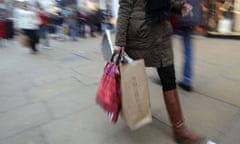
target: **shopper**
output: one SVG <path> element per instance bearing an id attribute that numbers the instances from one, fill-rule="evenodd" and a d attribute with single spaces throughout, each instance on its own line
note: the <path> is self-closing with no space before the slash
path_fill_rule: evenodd
<path id="1" fill-rule="evenodd" d="M 40 19 L 37 13 L 33 10 L 31 8 L 28 3 L 29 2 L 22 2 L 22 9 L 18 11 L 17 18 L 17 22 L 19 26 L 18 26 L 28 38 L 30 42 L 30 44 L 33 54 L 37 54 L 35 53 L 39 50 L 37 50 L 36 46 L 37 42 L 38 44 L 39 38 L 37 34 L 37 30 L 39 29 L 40 22 Z"/>
<path id="2" fill-rule="evenodd" d="M 193 90 L 193 78 L 194 70 L 193 66 L 194 62 L 194 50 L 192 36 L 191 36 L 195 27 L 201 24 L 202 16 L 203 13 L 202 12 L 201 1 L 203 0 L 188 0 L 188 2 L 192 5 L 193 9 L 190 15 L 185 17 L 179 16 L 175 17 L 177 18 L 177 26 L 175 29 L 175 31 L 182 36 L 183 47 L 184 59 L 184 63 L 182 75 L 182 80 L 178 83 L 181 88 L 189 92 Z"/>
<path id="3" fill-rule="evenodd" d="M 56 26 L 57 40 L 63 41 L 64 39 L 65 41 L 65 35 L 63 33 L 63 29 L 64 17 L 62 13 L 60 12 L 57 13 L 56 22 Z"/>
<path id="4" fill-rule="evenodd" d="M 183 50 L 183 59 L 184 63 L 182 73 L 182 80 L 178 83 L 179 87 L 186 91 L 190 92 L 194 89 L 192 88 L 193 82 L 193 63 L 194 58 L 193 43 L 191 36 L 193 31 L 193 27 L 186 27 L 188 26 L 179 28 L 180 34 L 182 36 Z"/>
<path id="5" fill-rule="evenodd" d="M 97 17 L 97 11 L 93 10 L 91 11 L 89 11 L 87 17 L 88 25 L 90 28 L 90 36 L 92 37 L 96 37 L 95 33 L 97 30 L 97 25 L 99 25 L 100 24 L 98 20 L 100 19 Z"/>
<path id="6" fill-rule="evenodd" d="M 71 9 L 71 11 L 68 17 L 67 18 L 67 23 L 69 26 L 71 39 L 74 41 L 77 41 L 78 31 L 79 30 L 78 23 L 78 17 L 76 9 Z"/>
<path id="7" fill-rule="evenodd" d="M 202 141 L 204 137 L 200 137 L 194 134 L 186 127 L 184 122 L 177 91 L 176 86 L 176 82 L 174 66 L 172 43 L 171 41 L 172 29 L 171 25 L 168 20 L 170 10 L 185 16 L 189 14 L 191 10 L 191 6 L 189 4 L 179 1 L 166 0 L 162 1 L 156 0 L 120 0 L 120 5 L 117 28 L 116 38 L 116 42 L 117 49 L 124 49 L 127 54 L 131 57 L 135 59 L 139 59 L 143 58 L 147 67 L 156 67 L 162 83 L 163 88 L 163 93 L 166 106 L 172 126 L 173 130 L 174 137 L 177 142 L 186 142 L 190 143 Z"/>
<path id="8" fill-rule="evenodd" d="M 86 11 L 80 10 L 78 14 L 78 18 L 79 28 L 80 37 L 82 38 L 86 38 L 86 28 L 85 28 L 87 24 L 87 14 L 84 12 Z"/>
<path id="9" fill-rule="evenodd" d="M 48 49 L 50 48 L 49 45 L 48 33 L 48 29 L 49 17 L 46 11 L 44 11 L 44 10 L 39 4 L 38 7 L 38 13 L 41 20 L 40 28 L 39 30 L 40 44 L 41 44 L 43 48 L 48 48 Z"/>

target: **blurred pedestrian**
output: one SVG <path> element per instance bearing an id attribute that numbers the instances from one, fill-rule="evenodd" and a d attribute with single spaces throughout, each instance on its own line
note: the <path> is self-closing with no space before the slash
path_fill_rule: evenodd
<path id="1" fill-rule="evenodd" d="M 30 42 L 30 44 L 33 54 L 37 54 L 35 53 L 39 50 L 37 50 L 36 46 L 37 42 L 38 44 L 39 38 L 37 34 L 37 30 L 39 29 L 40 22 L 40 19 L 37 13 L 29 6 L 28 2 L 22 2 L 22 9 L 18 11 L 17 17 L 18 29 L 19 27 L 28 38 Z"/>
<path id="2" fill-rule="evenodd" d="M 64 17 L 61 12 L 57 12 L 56 23 L 56 28 L 57 40 L 61 40 L 59 41 L 65 40 L 65 35 L 63 33 L 63 29 Z"/>
<path id="3" fill-rule="evenodd" d="M 86 38 L 86 31 L 87 19 L 87 15 L 85 11 L 81 10 L 79 12 L 79 17 L 78 15 L 79 19 L 79 29 L 80 37 L 82 38 Z"/>
<path id="4" fill-rule="evenodd" d="M 74 41 L 77 41 L 79 27 L 78 26 L 78 17 L 77 10 L 75 9 L 71 9 L 69 16 L 67 18 L 67 23 L 69 26 L 71 39 Z"/>
<path id="5" fill-rule="evenodd" d="M 48 29 L 49 17 L 46 11 L 45 12 L 41 5 L 38 5 L 38 13 L 41 20 L 40 28 L 39 30 L 40 44 L 41 44 L 43 48 L 50 48 L 49 45 L 48 33 Z"/>
<path id="6" fill-rule="evenodd" d="M 94 25 L 95 24 L 95 20 L 96 16 L 95 18 L 95 13 L 91 11 L 90 10 L 87 14 L 87 22 L 90 29 L 90 36 L 92 37 L 96 37 L 95 33 L 95 29 L 96 29 Z"/>
<path id="7" fill-rule="evenodd" d="M 182 80 L 178 83 L 179 87 L 187 91 L 191 92 L 193 90 L 192 86 L 193 82 L 193 67 L 194 59 L 193 42 L 191 37 L 194 27 L 189 27 L 185 26 L 185 27 L 178 28 L 182 31 L 181 32 L 183 47 L 183 56 L 184 54 L 183 58 L 184 64 L 182 74 Z"/>
<path id="8" fill-rule="evenodd" d="M 195 27 L 201 24 L 202 16 L 203 13 L 202 12 L 201 1 L 203 0 L 188 0 L 188 2 L 192 5 L 193 9 L 190 15 L 185 17 L 180 16 L 176 16 L 177 20 L 177 26 L 175 29 L 176 33 L 181 35 L 182 37 L 183 48 L 184 56 L 184 63 L 182 75 L 182 79 L 178 84 L 181 88 L 189 92 L 193 90 L 193 81 L 194 67 L 193 69 L 194 61 L 194 50 L 192 36 L 191 36 Z"/>
<path id="9" fill-rule="evenodd" d="M 124 49 L 129 56 L 135 59 L 139 59 L 143 58 L 147 67 L 156 67 L 162 83 L 163 89 L 163 93 L 166 106 L 172 126 L 173 130 L 174 137 L 177 142 L 186 142 L 190 143 L 202 141 L 204 139 L 196 135 L 191 132 L 185 125 L 182 114 L 180 104 L 178 93 L 176 87 L 176 82 L 174 66 L 172 43 L 171 41 L 172 29 L 171 25 L 168 20 L 169 20 L 169 14 L 170 10 L 183 15 L 184 16 L 189 15 L 191 10 L 191 6 L 185 2 L 172 0 L 166 0 L 162 1 L 156 0 L 120 0 L 119 4 L 120 4 L 118 20 L 117 26 L 116 43 L 117 49 Z"/>

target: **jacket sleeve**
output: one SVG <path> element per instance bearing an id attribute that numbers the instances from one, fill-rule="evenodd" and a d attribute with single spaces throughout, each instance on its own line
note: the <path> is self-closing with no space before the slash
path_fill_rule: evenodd
<path id="1" fill-rule="evenodd" d="M 183 8 L 184 1 L 180 0 L 171 0 L 171 11 L 176 14 L 181 14 L 182 6 Z"/>
<path id="2" fill-rule="evenodd" d="M 131 14 L 132 10 L 134 6 L 134 1 L 136 0 L 120 0 L 119 3 L 119 7 L 120 5 L 119 9 L 117 25 L 117 29 L 116 38 L 115 42 L 116 46 L 120 46 L 124 47 L 126 46 L 126 42 L 127 32 L 129 22 L 129 18 Z"/>
<path id="3" fill-rule="evenodd" d="M 41 24 L 41 20 L 39 16 L 35 11 L 33 14 L 33 15 L 32 19 L 34 24 L 36 25 L 40 25 Z"/>

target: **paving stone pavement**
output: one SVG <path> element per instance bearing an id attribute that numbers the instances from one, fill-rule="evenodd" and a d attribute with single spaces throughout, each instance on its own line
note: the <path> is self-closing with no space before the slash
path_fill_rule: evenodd
<path id="1" fill-rule="evenodd" d="M 103 70 L 105 64 L 100 51 L 101 37 L 93 39 L 79 40 L 78 42 L 66 41 L 62 42 L 51 40 L 51 47 L 54 49 L 41 49 L 37 55 L 31 55 L 28 48 L 22 48 L 20 44 L 16 41 L 9 43 L 7 47 L 0 49 L 0 144 L 112 144 L 175 144 L 172 138 L 171 130 L 162 95 L 161 88 L 156 71 L 151 68 L 147 68 L 149 79 L 152 111 L 155 118 L 152 123 L 136 131 L 130 131 L 121 119 L 116 125 L 111 124 L 106 115 L 95 102 L 95 95 Z M 189 127 L 198 133 L 205 135 L 210 139 L 221 144 L 239 144 L 240 140 L 239 136 L 240 130 L 240 67 L 239 69 L 240 60 L 239 56 L 240 52 L 239 46 L 240 42 L 236 40 L 200 38 L 198 37 L 194 39 L 195 53 L 195 63 L 194 68 L 195 72 L 194 87 L 194 92 L 188 93 L 179 89 L 180 98 L 186 122 Z M 182 56 L 182 52 L 181 41 L 179 37 L 173 36 L 173 42 L 175 57 L 175 63 L 177 80 L 181 80 Z"/>

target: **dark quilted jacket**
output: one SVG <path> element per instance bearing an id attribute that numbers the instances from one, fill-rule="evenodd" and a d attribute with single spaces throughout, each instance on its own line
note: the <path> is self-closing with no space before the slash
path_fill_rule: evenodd
<path id="1" fill-rule="evenodd" d="M 135 59 L 139 59 L 144 58 L 146 66 L 152 67 L 156 67 L 167 66 L 173 64 L 173 52 L 171 42 L 172 27 L 168 20 L 154 26 L 150 26 L 147 24 L 146 11 L 146 0 L 120 0 L 119 4 L 120 4 L 119 14 L 117 26 L 117 31 L 115 44 L 118 46 L 122 46 L 126 48 L 125 49 L 128 55 Z M 182 5 L 182 3 L 180 2 L 171 1 L 172 12 L 180 13 Z"/>

